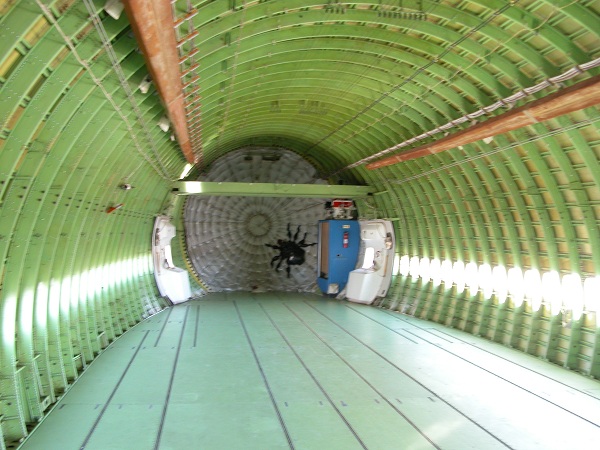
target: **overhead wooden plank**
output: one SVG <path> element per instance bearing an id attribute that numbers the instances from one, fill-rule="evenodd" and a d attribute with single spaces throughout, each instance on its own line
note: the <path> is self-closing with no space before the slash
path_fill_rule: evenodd
<path id="1" fill-rule="evenodd" d="M 174 27 L 174 20 L 172 15 L 170 2 L 145 0 L 132 0 L 124 2 L 125 10 L 140 48 L 143 54 L 154 83 L 164 104 L 176 138 L 187 161 L 193 165 L 196 161 L 192 148 L 188 132 L 182 84 L 179 69 L 179 57 L 177 53 L 177 42 Z"/>
<path id="2" fill-rule="evenodd" d="M 447 136 L 433 143 L 424 145 L 408 151 L 368 164 L 367 169 L 372 170 L 441 152 L 511 131 L 530 125 L 599 104 L 600 100 L 600 76 L 596 76 L 536 101 L 505 113 L 461 131 Z"/>

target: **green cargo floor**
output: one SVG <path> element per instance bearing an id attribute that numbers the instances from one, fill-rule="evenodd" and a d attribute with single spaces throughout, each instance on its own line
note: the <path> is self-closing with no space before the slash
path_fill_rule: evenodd
<path id="1" fill-rule="evenodd" d="M 165 310 L 134 327 L 108 347 L 86 371 L 24 443 L 21 449 L 228 449 L 456 449 L 567 449 L 590 448 L 600 441 L 600 383 L 535 358 L 472 335 L 390 311 L 302 294 L 284 293 L 249 294 L 236 292 L 215 294 Z"/>

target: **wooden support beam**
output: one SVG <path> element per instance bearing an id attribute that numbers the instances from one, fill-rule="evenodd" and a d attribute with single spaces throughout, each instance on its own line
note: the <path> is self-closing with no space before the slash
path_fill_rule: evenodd
<path id="1" fill-rule="evenodd" d="M 445 137 L 433 143 L 424 145 L 390 157 L 368 164 L 367 169 L 372 170 L 441 152 L 480 140 L 498 135 L 582 109 L 596 105 L 600 103 L 600 76 L 596 76 L 526 105 L 512 110 L 461 131 Z"/>
<path id="2" fill-rule="evenodd" d="M 177 51 L 177 43 L 171 9 L 171 2 L 165 1 L 139 0 L 129 0 L 124 2 L 125 10 L 155 85 L 166 109 L 176 138 L 187 161 L 192 164 L 196 163 L 188 133 L 184 104 L 184 98 L 179 67 L 179 57 Z"/>

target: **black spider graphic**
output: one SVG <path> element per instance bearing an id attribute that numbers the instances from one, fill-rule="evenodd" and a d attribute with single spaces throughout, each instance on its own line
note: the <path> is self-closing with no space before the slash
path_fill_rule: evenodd
<path id="1" fill-rule="evenodd" d="M 290 278 L 290 265 L 302 265 L 305 261 L 305 252 L 304 248 L 315 245 L 317 243 L 306 243 L 306 239 L 308 232 L 304 233 L 302 240 L 298 241 L 301 227 L 300 224 L 292 240 L 291 226 L 288 222 L 287 231 L 288 240 L 277 239 L 277 245 L 269 244 L 264 244 L 267 246 L 279 251 L 279 254 L 273 257 L 270 264 L 272 268 L 276 260 L 280 260 L 274 270 L 279 270 L 283 262 L 286 261 L 287 267 L 286 266 L 287 277 Z"/>

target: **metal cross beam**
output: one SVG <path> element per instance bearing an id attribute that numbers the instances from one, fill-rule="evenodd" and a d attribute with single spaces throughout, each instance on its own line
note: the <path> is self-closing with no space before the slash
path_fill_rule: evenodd
<path id="1" fill-rule="evenodd" d="M 172 184 L 172 192 L 178 195 L 232 196 L 280 197 L 330 198 L 340 197 L 347 198 L 363 197 L 375 193 L 375 189 L 370 186 L 342 185 L 307 184 L 252 183 L 234 182 L 201 182 L 179 181 Z"/>

